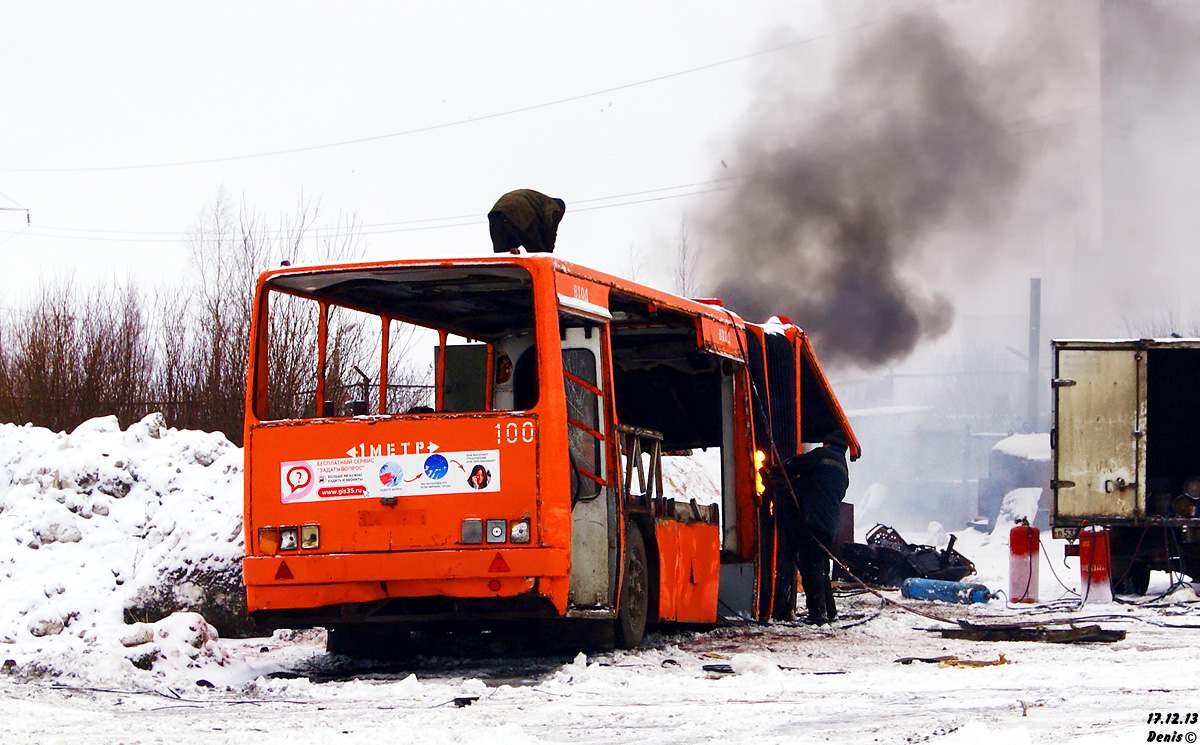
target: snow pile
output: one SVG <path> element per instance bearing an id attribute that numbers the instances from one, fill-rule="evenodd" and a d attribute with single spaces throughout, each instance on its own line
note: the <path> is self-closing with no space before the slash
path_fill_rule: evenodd
<path id="1" fill-rule="evenodd" d="M 734 672 L 739 674 L 778 675 L 781 671 L 777 664 L 757 655 L 746 653 L 734 654 L 730 661 L 730 665 Z"/>
<path id="2" fill-rule="evenodd" d="M 1034 461 L 1051 461 L 1052 451 L 1049 433 L 1033 433 L 1013 435 L 999 441 L 993 449 L 1017 458 Z"/>
<path id="3" fill-rule="evenodd" d="M 1037 514 L 1043 491 L 1041 487 L 1022 487 L 1010 491 L 1005 494 L 996 523 L 995 530 L 1009 530 L 1022 519 L 1032 524 Z"/>
<path id="4" fill-rule="evenodd" d="M 215 629 L 198 613 L 170 613 L 228 603 L 237 592 L 242 551 L 242 452 L 220 434 L 168 429 L 157 413 L 121 431 L 115 416 L 88 420 L 68 435 L 30 426 L 0 425 L 0 568 L 5 601 L 0 607 L 0 657 L 15 660 L 17 669 L 88 677 L 134 672 L 133 666 L 178 669 L 224 660 Z M 124 623 L 126 618 L 156 623 Z"/>
<path id="5" fill-rule="evenodd" d="M 721 490 L 721 451 L 718 447 L 705 450 L 694 450 L 688 456 L 678 455 L 665 456 L 661 458 L 664 495 L 685 502 L 694 501 L 700 505 L 720 503 Z M 633 484 L 637 487 L 636 476 Z"/>

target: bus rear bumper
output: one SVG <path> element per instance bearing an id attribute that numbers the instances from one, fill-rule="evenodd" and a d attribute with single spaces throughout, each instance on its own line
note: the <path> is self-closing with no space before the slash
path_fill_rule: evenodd
<path id="1" fill-rule="evenodd" d="M 559 614 L 565 613 L 569 566 L 568 551 L 561 548 L 506 548 L 488 549 L 332 554 L 319 555 L 285 554 L 269 557 L 244 557 L 243 570 L 247 591 L 247 603 L 249 611 L 318 608 L 347 603 L 363 603 L 393 598 L 443 597 L 448 598 L 513 598 L 532 594 L 546 597 Z"/>

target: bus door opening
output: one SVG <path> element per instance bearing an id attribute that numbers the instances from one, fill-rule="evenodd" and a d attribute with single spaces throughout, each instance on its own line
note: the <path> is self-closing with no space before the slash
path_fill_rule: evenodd
<path id="1" fill-rule="evenodd" d="M 734 428 L 733 365 L 701 348 L 696 316 L 615 292 L 610 296 L 614 394 L 621 444 L 622 466 L 621 482 L 630 523 L 643 526 L 652 566 L 652 620 L 708 623 L 715 619 L 720 567 L 720 517 L 724 489 L 734 487 L 732 434 Z"/>
<path id="2" fill-rule="evenodd" d="M 566 399 L 572 513 L 570 601 L 577 607 L 612 607 L 616 584 L 618 533 L 616 496 L 608 478 L 607 402 L 603 370 L 605 325 L 565 314 L 561 318 L 562 366 Z"/>

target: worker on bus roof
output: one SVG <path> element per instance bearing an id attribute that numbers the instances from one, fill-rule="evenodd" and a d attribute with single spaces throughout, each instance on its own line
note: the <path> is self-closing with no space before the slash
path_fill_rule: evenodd
<path id="1" fill-rule="evenodd" d="M 519 247 L 523 246 L 530 252 L 553 252 L 557 229 L 565 213 L 565 201 L 528 189 L 519 189 L 503 195 L 488 213 L 489 227 L 495 253 L 519 253 Z"/>

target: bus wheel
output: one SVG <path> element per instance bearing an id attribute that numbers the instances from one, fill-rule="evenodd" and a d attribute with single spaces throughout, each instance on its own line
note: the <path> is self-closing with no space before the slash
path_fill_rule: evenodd
<path id="1" fill-rule="evenodd" d="M 639 529 L 635 525 L 627 524 L 626 531 L 625 572 L 615 629 L 617 646 L 623 649 L 632 649 L 638 647 L 642 640 L 648 619 L 650 579 L 649 568 L 644 540 Z"/>

